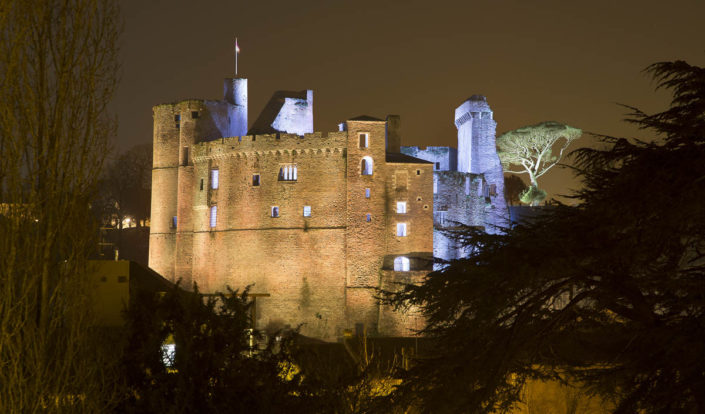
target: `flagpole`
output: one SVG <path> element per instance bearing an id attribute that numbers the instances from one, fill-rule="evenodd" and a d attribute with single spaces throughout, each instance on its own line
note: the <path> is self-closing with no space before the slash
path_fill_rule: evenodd
<path id="1" fill-rule="evenodd" d="M 238 69 L 238 51 L 237 38 L 236 36 L 235 47 L 235 74 L 237 77 Z"/>

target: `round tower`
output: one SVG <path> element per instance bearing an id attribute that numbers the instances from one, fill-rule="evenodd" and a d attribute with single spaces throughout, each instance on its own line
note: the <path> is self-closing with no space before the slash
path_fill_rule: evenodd
<path id="1" fill-rule="evenodd" d="M 224 100 L 234 106 L 229 109 L 230 121 L 230 125 L 229 136 L 243 136 L 247 135 L 248 123 L 248 87 L 246 78 L 226 78 L 224 81 Z"/>

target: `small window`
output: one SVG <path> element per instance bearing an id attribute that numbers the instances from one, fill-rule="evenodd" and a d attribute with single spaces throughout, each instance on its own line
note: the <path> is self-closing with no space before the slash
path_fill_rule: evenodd
<path id="1" fill-rule="evenodd" d="M 373 161 L 371 157 L 370 157 L 365 156 L 361 161 L 361 175 L 373 175 Z"/>
<path id="2" fill-rule="evenodd" d="M 396 208 L 396 212 L 399 214 L 405 214 L 407 211 L 407 203 L 404 201 L 398 201 L 397 204 Z"/>
<path id="3" fill-rule="evenodd" d="M 180 115 L 178 114 L 177 113 L 174 117 L 174 121 L 178 123 L 179 121 L 180 123 Z"/>
<path id="4" fill-rule="evenodd" d="M 366 220 L 367 222 L 371 222 L 371 214 L 367 213 L 369 214 L 366 214 Z"/>
<path id="5" fill-rule="evenodd" d="M 465 194 L 468 195 L 470 194 L 470 179 L 471 178 L 467 177 L 465 179 Z"/>
<path id="6" fill-rule="evenodd" d="M 421 170 L 416 169 L 418 170 L 416 170 L 416 175 L 420 175 L 421 174 Z"/>
<path id="7" fill-rule="evenodd" d="M 436 194 L 437 194 L 438 190 L 438 180 L 437 176 L 434 175 L 433 184 L 433 193 Z"/>
<path id="8" fill-rule="evenodd" d="M 199 112 L 197 111 L 192 111 L 191 114 L 192 119 L 198 119 L 199 117 Z"/>
<path id="9" fill-rule="evenodd" d="M 439 211 L 438 214 L 438 222 L 441 226 L 445 226 L 446 224 L 446 211 Z"/>
<path id="10" fill-rule="evenodd" d="M 218 189 L 219 187 L 219 170 L 217 169 L 211 169 L 211 189 Z"/>
<path id="11" fill-rule="evenodd" d="M 297 181 L 297 166 L 294 164 L 288 164 L 286 165 L 282 165 L 280 168 L 278 177 L 279 181 Z"/>
<path id="12" fill-rule="evenodd" d="M 173 216 L 172 218 L 171 225 L 172 228 L 177 228 L 177 216 Z"/>
<path id="13" fill-rule="evenodd" d="M 303 216 L 306 217 L 311 217 L 311 206 L 304 206 L 303 209 Z"/>
<path id="14" fill-rule="evenodd" d="M 436 162 L 435 164 L 435 168 L 436 170 L 440 170 L 440 162 Z"/>
<path id="15" fill-rule="evenodd" d="M 215 206 L 211 206 L 210 211 L 210 226 L 211 228 L 215 228 L 217 223 L 217 206 L 213 205 Z"/>
<path id="16" fill-rule="evenodd" d="M 200 191 L 203 191 L 204 185 L 204 179 L 200 179 Z"/>
<path id="17" fill-rule="evenodd" d="M 397 223 L 397 236 L 400 237 L 406 237 L 407 235 L 407 223 Z"/>
<path id="18" fill-rule="evenodd" d="M 366 188 L 365 191 L 365 196 L 366 198 L 370 198 L 370 188 Z"/>
<path id="19" fill-rule="evenodd" d="M 260 175 L 258 174 L 253 174 L 252 179 L 252 186 L 260 186 Z"/>
<path id="20" fill-rule="evenodd" d="M 369 144 L 369 134 L 365 133 L 360 133 L 359 136 L 359 147 L 362 148 L 368 148 Z"/>
<path id="21" fill-rule="evenodd" d="M 410 270 L 410 261 L 407 257 L 399 256 L 401 257 L 396 257 L 394 261 L 394 271 L 405 271 L 405 272 Z"/>
<path id="22" fill-rule="evenodd" d="M 417 201 L 422 201 L 422 197 L 418 196 L 416 200 Z"/>
<path id="23" fill-rule="evenodd" d="M 271 209 L 271 217 L 274 218 L 278 218 L 279 216 L 279 207 L 277 206 L 272 206 Z"/>

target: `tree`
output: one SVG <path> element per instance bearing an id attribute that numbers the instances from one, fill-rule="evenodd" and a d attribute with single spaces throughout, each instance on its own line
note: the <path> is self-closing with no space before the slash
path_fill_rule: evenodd
<path id="1" fill-rule="evenodd" d="M 592 391 L 615 401 L 616 413 L 705 412 L 705 363 L 701 352 L 705 347 L 701 328 L 705 323 L 705 210 L 702 206 L 705 191 L 705 69 L 678 62 L 664 62 L 648 67 L 661 86 L 673 90 L 674 97 L 669 110 L 650 116 L 634 108 L 630 120 L 661 135 L 663 144 L 604 137 L 608 149 L 581 149 L 575 152 L 578 172 L 585 187 L 574 195 L 580 203 L 574 207 L 559 205 L 534 220 L 497 235 L 472 233 L 474 250 L 470 256 L 428 276 L 421 286 L 408 286 L 393 300 L 399 306 L 410 304 L 422 307 L 429 321 L 423 332 L 437 341 L 437 354 L 418 361 L 417 366 L 405 372 L 405 379 L 394 396 L 394 403 L 415 404 L 433 412 L 488 412 L 508 407 L 520 398 L 522 386 L 532 379 L 583 383 Z"/>
<path id="2" fill-rule="evenodd" d="M 530 186 L 522 195 L 521 201 L 534 206 L 538 205 L 546 196 L 546 192 L 538 188 L 538 178 L 547 172 L 560 161 L 566 148 L 582 134 L 582 130 L 552 121 L 548 121 L 536 125 L 528 126 L 504 133 L 496 140 L 499 156 L 505 171 L 517 174 L 529 174 Z M 510 165 L 520 166 L 519 170 L 512 171 L 508 169 Z M 559 151 L 555 155 L 554 146 Z"/>
<path id="3" fill-rule="evenodd" d="M 519 205 L 521 202 L 520 198 L 522 194 L 526 191 L 527 187 L 526 185 L 520 177 L 516 175 L 508 175 L 504 177 L 505 182 L 504 189 L 506 202 L 510 205 Z"/>
<path id="4" fill-rule="evenodd" d="M 138 145 L 121 154 L 113 161 L 108 164 L 102 176 L 100 183 L 100 196 L 99 209 L 103 217 L 115 217 L 118 221 L 116 228 L 121 229 L 124 218 L 129 217 L 135 221 L 138 227 L 150 216 L 152 155 L 152 145 Z"/>
<path id="5" fill-rule="evenodd" d="M 250 306 L 247 289 L 241 293 L 233 291 L 213 297 L 202 298 L 196 285 L 191 293 L 177 286 L 162 297 L 145 293 L 132 302 L 128 314 L 129 337 L 124 355 L 123 365 L 130 396 L 116 410 L 120 413 L 167 412 L 171 413 L 220 412 L 304 412 L 304 394 L 299 388 L 297 375 L 288 371 L 293 368 L 287 352 L 289 339 L 271 340 L 266 349 L 252 350 L 250 343 L 251 335 L 259 336 L 257 332 L 250 332 Z M 172 337 L 176 348 L 173 354 L 164 351 L 162 346 Z"/>
<path id="6" fill-rule="evenodd" d="M 100 332 L 92 328 L 88 290 L 92 288 L 86 267 L 88 254 L 95 249 L 96 225 L 89 208 L 96 189 L 96 178 L 101 168 L 109 137 L 115 133 L 115 122 L 106 109 L 116 85 L 119 12 L 116 2 L 109 0 L 5 0 L 0 5 L 0 223 L 0 412 L 101 412 L 114 401 L 116 380 L 111 375 L 112 357 L 96 350 L 101 340 Z"/>

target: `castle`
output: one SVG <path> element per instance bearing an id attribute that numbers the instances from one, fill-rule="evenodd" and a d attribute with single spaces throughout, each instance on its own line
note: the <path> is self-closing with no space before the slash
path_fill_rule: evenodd
<path id="1" fill-rule="evenodd" d="M 508 211 L 503 196 L 502 170 L 494 146 L 495 121 L 484 97 L 473 96 L 456 110 L 456 125 L 459 131 L 459 148 L 437 147 L 400 147 L 400 117 L 391 115 L 384 120 L 362 115 L 339 124 L 339 132 L 313 132 L 313 91 L 277 92 L 248 131 L 247 78 L 225 79 L 224 100 L 190 100 L 154 106 L 154 148 L 149 266 L 171 281 L 181 280 L 185 287 L 196 281 L 203 292 L 223 291 L 228 286 L 239 289 L 252 284 L 251 292 L 256 298 L 256 327 L 275 328 L 303 323 L 302 334 L 329 340 L 340 336 L 343 330 L 365 325 L 370 333 L 406 337 L 423 323 L 416 312 L 396 312 L 375 300 L 376 288 L 395 289 L 398 283 L 417 282 L 433 268 L 433 258 L 454 259 L 464 253 L 445 232 L 459 224 L 494 230 L 494 225 L 504 226 Z"/>

